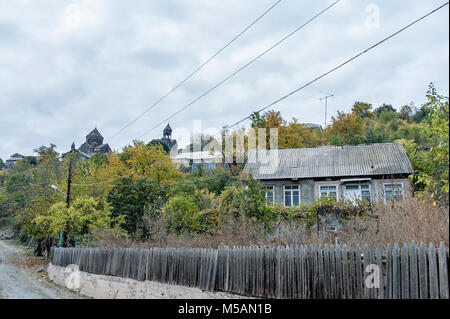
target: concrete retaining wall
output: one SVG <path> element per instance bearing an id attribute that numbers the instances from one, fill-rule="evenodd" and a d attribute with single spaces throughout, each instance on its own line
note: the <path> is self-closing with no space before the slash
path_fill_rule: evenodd
<path id="1" fill-rule="evenodd" d="M 86 296 L 101 299 L 240 299 L 246 297 L 236 295 L 218 292 L 207 292 L 200 289 L 148 281 L 141 281 L 125 278 L 102 275 L 98 275 L 74 270 L 71 266 L 65 267 L 60 267 L 49 264 L 48 269 L 48 273 L 49 279 L 60 285 L 74 290 Z"/>

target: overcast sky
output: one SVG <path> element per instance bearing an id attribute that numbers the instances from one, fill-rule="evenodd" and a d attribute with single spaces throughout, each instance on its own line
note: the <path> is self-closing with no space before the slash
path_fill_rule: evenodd
<path id="1" fill-rule="evenodd" d="M 113 149 L 120 149 L 216 84 L 235 70 L 332 3 L 327 0 L 313 1 L 283 0 L 265 17 L 172 95 L 115 138 L 110 137 L 174 86 L 272 5 L 277 0 L 132 0 L 128 1 L 114 0 L 0 0 L 0 158 L 5 159 L 16 152 L 29 156 L 38 145 L 55 143 L 59 152 L 68 151 L 72 142 L 78 147 L 95 125 Z M 245 70 L 171 120 L 170 124 L 176 133 L 183 128 L 191 130 L 193 120 L 202 120 L 202 127 L 219 127 L 235 122 L 307 82 L 445 2 L 432 0 L 375 1 L 343 0 L 323 15 Z M 412 102 L 419 106 L 424 102 L 428 83 L 434 81 L 440 93 L 448 95 L 449 79 L 449 15 L 446 7 L 348 65 L 295 95 L 274 106 L 287 119 L 298 118 L 300 122 L 324 123 L 324 104 L 318 99 L 326 94 L 335 94 L 329 102 L 329 117 L 339 110 L 349 111 L 354 101 L 365 101 L 377 106 L 387 102 L 397 108 Z M 143 137 L 145 141 L 161 137 L 164 125 Z"/>

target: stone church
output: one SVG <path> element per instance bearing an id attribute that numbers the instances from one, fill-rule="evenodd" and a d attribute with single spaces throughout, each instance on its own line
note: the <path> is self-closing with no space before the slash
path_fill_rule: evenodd
<path id="1" fill-rule="evenodd" d="M 163 137 L 161 140 L 166 143 L 169 147 L 169 149 L 171 149 L 175 146 L 177 145 L 177 141 L 174 139 L 172 139 L 172 130 L 169 124 L 167 124 L 167 125 L 163 131 Z"/>
<path id="2" fill-rule="evenodd" d="M 108 153 L 112 151 L 108 144 L 103 144 L 104 139 L 96 127 L 94 130 L 89 133 L 86 137 L 86 141 L 78 148 L 78 150 L 84 153 L 89 155 L 93 155 L 97 153 Z"/>
<path id="3" fill-rule="evenodd" d="M 71 150 L 68 152 L 61 155 L 62 159 L 68 154 L 74 152 L 79 153 L 85 160 L 89 159 L 92 155 L 97 154 L 106 154 L 112 152 L 112 151 L 109 145 L 103 143 L 104 139 L 96 127 L 94 130 L 89 133 L 86 137 L 86 141 L 76 150 L 75 143 L 72 143 Z"/>

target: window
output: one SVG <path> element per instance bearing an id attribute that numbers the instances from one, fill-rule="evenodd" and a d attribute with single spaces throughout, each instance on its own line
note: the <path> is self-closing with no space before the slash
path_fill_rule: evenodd
<path id="1" fill-rule="evenodd" d="M 366 200 L 370 201 L 371 199 L 371 191 L 370 184 L 348 184 L 350 185 L 345 185 L 344 192 L 344 198 L 350 200 L 354 202 L 358 199 Z"/>
<path id="2" fill-rule="evenodd" d="M 299 185 L 291 185 L 289 186 L 284 186 L 284 204 L 286 207 L 295 206 L 299 206 L 300 202 L 300 189 Z"/>
<path id="3" fill-rule="evenodd" d="M 337 185 L 321 185 L 319 191 L 320 189 L 320 197 L 330 197 L 336 201 L 337 201 L 338 196 L 337 193 Z"/>
<path id="4" fill-rule="evenodd" d="M 370 185 L 366 185 L 361 185 L 361 198 L 364 200 L 372 201 L 371 200 Z"/>
<path id="5" fill-rule="evenodd" d="M 266 204 L 269 205 L 273 205 L 274 201 L 274 187 L 272 186 L 266 186 L 265 188 L 264 186 L 265 192 Z"/>
<path id="6" fill-rule="evenodd" d="M 399 201 L 403 201 L 404 199 L 403 187 L 403 183 L 385 183 L 387 184 L 383 184 L 384 188 L 384 195 L 385 201 L 392 200 Z"/>

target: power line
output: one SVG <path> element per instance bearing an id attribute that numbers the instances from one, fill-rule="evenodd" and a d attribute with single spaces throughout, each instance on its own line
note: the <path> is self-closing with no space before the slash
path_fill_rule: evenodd
<path id="1" fill-rule="evenodd" d="M 137 121 L 149 111 L 165 99 L 181 86 L 193 76 L 198 72 L 212 60 L 240 37 L 254 25 L 272 10 L 276 6 L 283 0 L 279 0 L 266 10 L 266 11 L 250 24 L 230 41 L 218 51 L 214 54 L 198 67 L 184 79 L 173 88 L 165 94 L 155 102 L 143 112 L 130 122 L 125 125 L 109 138 L 109 140 L 115 137 L 119 134 L 124 130 L 133 124 Z"/>
<path id="2" fill-rule="evenodd" d="M 196 102 L 217 88 L 240 72 L 252 64 L 260 58 L 282 43 L 311 22 L 330 9 L 341 0 L 337 0 L 317 14 L 311 18 L 306 22 L 287 35 L 260 54 L 238 69 L 214 86 L 186 105 L 155 126 L 137 138 L 138 140 L 160 126 L 165 123 L 178 114 L 183 111 Z"/>
<path id="3" fill-rule="evenodd" d="M 332 69 L 326 72 L 309 82 L 294 90 L 273 102 L 255 112 L 258 113 L 278 103 L 303 89 L 322 78 L 331 73 L 335 71 L 354 60 L 365 53 L 369 51 L 393 37 L 407 29 L 415 24 L 446 6 L 450 3 L 446 1 L 446 3 L 438 7 L 427 14 L 415 20 L 399 30 L 378 42 L 349 59 Z M 121 177 L 102 182 L 87 184 L 72 184 L 75 186 L 93 186 L 101 184 L 104 184 L 121 178 L 125 176 L 121 176 Z M 233 127 L 239 124 L 247 119 L 251 117 L 251 115 L 248 116 L 233 124 L 225 127 L 228 129 Z M 156 165 L 159 161 L 148 166 L 150 167 Z M 132 175 L 130 174 L 124 175 L 126 176 Z"/>
<path id="4" fill-rule="evenodd" d="M 357 58 L 388 40 L 407 29 L 420 21 L 441 9 L 445 6 L 449 4 L 447 1 L 446 3 L 438 7 L 430 12 L 419 18 L 415 20 L 399 30 L 378 42 L 349 59 L 339 65 L 317 77 L 309 82 L 294 90 L 273 102 L 266 106 L 254 112 L 255 113 L 259 113 L 272 106 L 280 102 L 303 89 L 331 73 L 339 69 Z M 230 126 L 227 126 L 227 128 L 231 128 L 250 118 L 253 113 L 246 117 Z"/>

